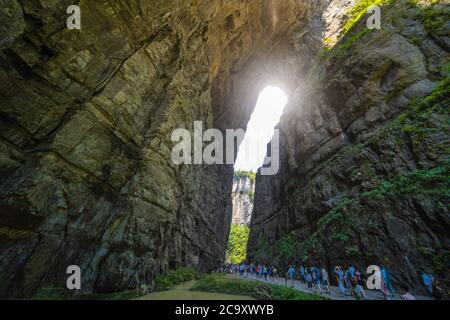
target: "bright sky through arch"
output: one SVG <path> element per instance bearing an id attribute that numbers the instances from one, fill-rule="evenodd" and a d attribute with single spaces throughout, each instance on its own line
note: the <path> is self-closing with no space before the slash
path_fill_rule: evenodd
<path id="1" fill-rule="evenodd" d="M 249 121 L 244 139 L 239 147 L 238 155 L 234 166 L 235 170 L 255 171 L 263 165 L 267 150 L 267 145 L 272 138 L 275 126 L 278 124 L 284 109 L 288 101 L 287 95 L 278 87 L 269 86 L 262 90 L 259 96 L 254 110 Z"/>

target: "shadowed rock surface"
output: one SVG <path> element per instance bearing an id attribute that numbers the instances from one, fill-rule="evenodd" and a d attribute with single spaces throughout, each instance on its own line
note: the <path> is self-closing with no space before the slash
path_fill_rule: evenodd
<path id="1" fill-rule="evenodd" d="M 249 249 L 251 253 L 267 242 L 267 254 L 283 236 L 294 230 L 296 239 L 307 240 L 318 227 L 317 222 L 345 197 L 360 194 L 394 175 L 442 166 L 448 154 L 448 121 L 437 111 L 425 117 L 429 128 L 417 145 L 406 135 L 390 134 L 332 164 L 326 162 L 346 147 L 362 143 L 402 112 L 413 98 L 428 95 L 445 74 L 441 67 L 448 63 L 448 28 L 426 29 L 415 8 L 400 0 L 383 18 L 387 27 L 363 36 L 336 57 L 320 55 L 323 43 L 336 41 L 352 0 L 285 0 L 279 1 L 243 0 L 151 0 L 80 1 L 82 30 L 66 29 L 66 8 L 73 3 L 67 0 L 0 0 L 0 126 L 0 297 L 30 297 L 43 288 L 65 288 L 68 264 L 81 266 L 83 293 L 98 293 L 140 288 L 151 289 L 156 276 L 176 266 L 196 266 L 202 270 L 212 270 L 223 262 L 231 218 L 232 165 L 174 165 L 171 161 L 171 132 L 178 127 L 193 131 L 193 121 L 203 121 L 203 128 L 245 128 L 260 90 L 268 84 L 281 86 L 291 98 L 280 125 L 282 166 L 278 176 L 257 178 L 256 199 Z M 447 200 L 406 196 L 374 201 L 369 210 L 378 226 L 362 224 L 357 245 L 362 263 L 388 257 L 409 280 L 413 273 L 408 263 L 427 264 L 406 235 L 413 235 L 429 250 L 449 249 L 449 220 Z M 324 244 L 310 259 L 324 259 L 330 263 L 350 259 L 341 244 Z M 417 5 L 429 5 L 426 0 Z"/>
<path id="2" fill-rule="evenodd" d="M 280 264 L 299 263 L 310 265 L 326 265 L 331 271 L 334 266 L 355 264 L 364 269 L 370 265 L 385 265 L 390 272 L 395 285 L 406 284 L 418 292 L 424 292 L 420 282 L 419 272 L 422 267 L 442 278 L 447 278 L 450 259 L 450 217 L 448 205 L 449 175 L 449 90 L 449 26 L 448 22 L 449 6 L 437 1 L 433 7 L 428 1 L 392 1 L 382 12 L 382 30 L 367 31 L 364 18 L 331 48 L 309 56 L 313 63 L 304 82 L 294 89 L 280 123 L 282 163 L 279 175 L 271 177 L 257 175 L 254 209 L 250 230 L 249 255 L 251 259 L 273 261 Z M 438 22 L 433 26 L 425 19 L 431 11 Z M 335 40 L 330 34 L 325 42 L 331 43 Z M 436 17 L 439 11 L 441 20 Z"/>
<path id="3" fill-rule="evenodd" d="M 192 265 L 204 270 L 215 268 L 223 261 L 231 218 L 232 166 L 176 166 L 171 163 L 171 133 L 176 128 L 193 129 L 193 121 L 203 121 L 203 128 L 245 128 L 260 87 L 264 85 L 273 64 L 267 63 L 259 69 L 259 61 L 267 61 L 290 26 L 306 15 L 311 6 L 294 1 L 149 1 L 145 0 L 81 1 L 82 30 L 68 30 L 65 26 L 69 1 L 6 1 L 1 18 L 7 27 L 0 32 L 8 35 L 2 43 L 0 77 L 1 126 L 0 155 L 0 220 L 1 230 L 0 297 L 30 297 L 41 287 L 65 288 L 67 266 L 74 264 L 81 266 L 83 290 L 87 292 L 108 292 L 137 288 L 151 288 L 156 275 L 165 272 L 169 267 Z M 243 86 L 250 77 L 253 83 Z"/>

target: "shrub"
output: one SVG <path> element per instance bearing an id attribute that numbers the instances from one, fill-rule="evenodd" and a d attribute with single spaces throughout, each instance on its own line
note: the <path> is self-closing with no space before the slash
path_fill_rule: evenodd
<path id="1" fill-rule="evenodd" d="M 186 268 L 180 268 L 168 271 L 165 275 L 158 276 L 155 280 L 154 291 L 161 291 L 166 290 L 178 284 L 189 281 L 194 280 L 199 278 L 199 274 L 196 268 L 184 267 Z"/>
<path id="2" fill-rule="evenodd" d="M 236 179 L 240 179 L 245 177 L 249 179 L 252 183 L 254 183 L 256 178 L 256 174 L 255 173 L 250 171 L 245 171 L 239 170 L 234 172 L 234 178 Z"/>

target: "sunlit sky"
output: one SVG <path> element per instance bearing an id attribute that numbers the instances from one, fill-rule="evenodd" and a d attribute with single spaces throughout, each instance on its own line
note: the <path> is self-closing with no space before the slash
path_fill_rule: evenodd
<path id="1" fill-rule="evenodd" d="M 274 132 L 274 128 L 278 123 L 288 100 L 286 95 L 279 87 L 267 86 L 260 94 L 256 105 L 247 127 L 245 136 L 239 148 L 238 155 L 234 166 L 235 170 L 243 170 L 256 172 L 263 164 L 267 149 L 267 145 L 272 138 Z"/>

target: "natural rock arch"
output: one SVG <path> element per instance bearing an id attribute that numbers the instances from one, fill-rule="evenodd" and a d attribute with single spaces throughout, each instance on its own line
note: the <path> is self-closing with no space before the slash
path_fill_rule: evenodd
<path id="1" fill-rule="evenodd" d="M 402 110 L 411 97 L 429 94 L 438 80 L 436 67 L 448 61 L 447 37 L 437 34 L 428 34 L 409 10 L 405 21 L 416 23 L 428 47 L 419 48 L 393 23 L 394 35 L 386 40 L 386 33 L 375 33 L 377 41 L 370 43 L 365 37 L 340 60 L 315 61 L 326 38 L 337 39 L 349 1 L 293 1 L 169 1 L 119 0 L 107 2 L 81 1 L 82 29 L 78 31 L 65 29 L 67 2 L 15 0 L 10 3 L 13 18 L 0 16 L 7 28 L 2 30 L 0 77 L 1 104 L 0 175 L 0 297 L 30 297 L 44 287 L 62 288 L 65 283 L 67 265 L 77 264 L 81 267 L 83 292 L 107 292 L 138 288 L 151 289 L 155 277 L 172 267 L 192 265 L 206 271 L 217 267 L 223 260 L 231 216 L 230 198 L 233 170 L 231 166 L 175 166 L 170 163 L 170 134 L 175 127 L 191 129 L 194 121 L 203 121 L 206 127 L 227 128 L 245 128 L 259 92 L 266 84 L 279 85 L 290 95 L 290 105 L 280 125 L 282 133 L 282 172 L 257 186 L 255 213 L 250 248 L 252 255 L 259 237 L 258 219 L 263 219 L 279 235 L 306 225 L 300 235 L 306 239 L 314 230 L 309 217 L 317 219 L 330 209 L 340 184 L 332 179 L 333 190 L 308 176 L 317 185 L 292 199 L 313 200 L 307 208 L 289 198 L 305 173 L 315 173 L 323 162 L 343 147 L 357 142 L 396 114 L 388 109 Z M 434 250 L 448 245 L 448 222 L 436 227 L 434 221 L 426 241 Z M 423 167 L 428 169 L 440 161 L 425 159 Z M 422 204 L 416 211 L 434 218 Z M 419 255 L 411 253 L 415 264 L 424 261 Z M 312 67 L 318 67 L 311 77 L 306 76 Z M 405 224 L 403 231 L 407 233 L 412 225 Z M 323 75 L 330 76 L 330 81 L 323 82 Z M 272 244 L 278 240 L 272 237 L 267 240 Z M 368 55 L 365 46 L 375 51 Z M 382 95 L 372 100 L 374 93 Z"/>

